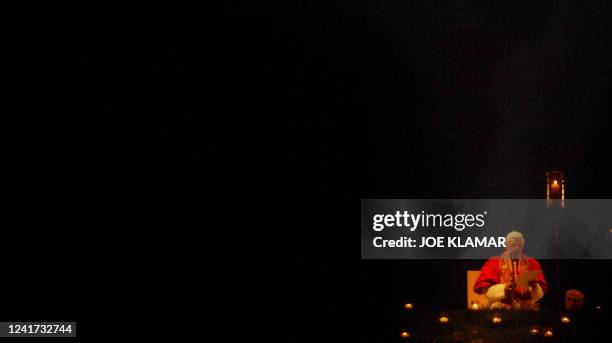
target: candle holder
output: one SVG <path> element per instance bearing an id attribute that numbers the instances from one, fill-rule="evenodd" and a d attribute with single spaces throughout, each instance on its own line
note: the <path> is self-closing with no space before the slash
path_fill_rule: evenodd
<path id="1" fill-rule="evenodd" d="M 503 320 L 501 314 L 497 313 L 496 313 L 492 315 L 491 319 L 491 323 L 495 325 L 501 324 Z"/>
<path id="2" fill-rule="evenodd" d="M 563 171 L 554 170 L 546 172 L 546 195 L 547 207 L 559 207 L 563 208 L 565 204 L 564 202 L 565 196 L 565 184 L 564 175 Z"/>
<path id="3" fill-rule="evenodd" d="M 479 304 L 477 302 L 473 301 L 472 301 L 470 306 L 469 309 L 473 311 L 475 311 L 479 310 Z"/>
<path id="4" fill-rule="evenodd" d="M 565 314 L 560 316 L 560 320 L 562 324 L 567 325 L 571 323 L 571 318 L 567 315 Z"/>
<path id="5" fill-rule="evenodd" d="M 447 324 L 449 321 L 450 320 L 447 314 L 445 313 L 441 313 L 438 319 L 438 322 L 442 324 Z"/>

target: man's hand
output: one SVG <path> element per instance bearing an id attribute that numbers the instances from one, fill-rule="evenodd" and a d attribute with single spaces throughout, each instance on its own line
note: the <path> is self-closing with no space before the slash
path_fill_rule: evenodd
<path id="1" fill-rule="evenodd" d="M 505 288 L 505 295 L 507 299 L 512 297 L 515 292 L 516 285 L 515 284 L 511 282 L 507 282 Z"/>
<path id="2" fill-rule="evenodd" d="M 506 283 L 505 292 L 506 299 L 510 300 L 511 298 L 516 297 L 520 298 L 522 300 L 527 300 L 531 299 L 532 295 L 532 291 L 534 290 L 531 285 L 527 288 L 519 286 L 511 282 L 507 282 L 509 283 Z"/>
<path id="3" fill-rule="evenodd" d="M 530 300 L 536 290 L 537 286 L 537 282 L 534 280 L 528 282 L 528 286 L 521 294 L 521 298 L 524 300 Z"/>
<path id="4" fill-rule="evenodd" d="M 522 287 L 518 290 L 520 298 L 523 300 L 529 300 L 531 299 L 536 286 L 535 287 L 535 282 L 534 280 L 532 284 L 531 280 L 528 284 L 528 287 Z"/>

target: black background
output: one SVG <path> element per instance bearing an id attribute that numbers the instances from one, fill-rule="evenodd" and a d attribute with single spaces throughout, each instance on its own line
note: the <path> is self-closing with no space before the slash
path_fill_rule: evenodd
<path id="1" fill-rule="evenodd" d="M 610 143 L 610 7 L 602 1 L 585 4 L 537 2 L 488 3 L 484 2 L 427 4 L 402 1 L 359 3 L 330 1 L 320 6 L 304 3 L 263 9 L 258 5 L 230 16 L 239 29 L 233 32 L 243 44 L 232 52 L 240 74 L 247 75 L 245 101 L 264 110 L 251 119 L 266 128 L 266 134 L 254 133 L 263 143 L 254 163 L 269 155 L 269 181 L 283 183 L 284 204 L 274 204 L 288 215 L 294 233 L 287 253 L 297 257 L 281 270 L 294 271 L 295 279 L 286 282 L 291 299 L 299 299 L 297 310 L 303 314 L 293 324 L 307 329 L 296 337 L 304 338 L 310 331 L 360 335 L 363 341 L 377 340 L 385 330 L 395 330 L 396 309 L 406 298 L 419 299 L 427 308 L 463 308 L 465 269 L 478 269 L 484 261 L 359 261 L 355 228 L 360 198 L 544 198 L 546 170 L 557 169 L 565 171 L 568 198 L 608 198 L 612 192 L 608 166 Z M 604 293 L 609 261 L 561 261 L 559 284 L 555 280 L 555 261 L 541 261 L 553 290 L 542 306 L 560 305 L 559 292 L 574 287 L 584 290 L 588 306 L 608 300 Z M 243 29 L 240 22 L 262 23 L 262 31 Z M 420 281 L 419 275 L 429 275 L 428 281 Z"/>
<path id="2" fill-rule="evenodd" d="M 293 340 L 364 332 L 364 341 L 386 328 L 387 310 L 409 297 L 423 296 L 431 306 L 461 307 L 465 289 L 446 285 L 461 282 L 465 269 L 477 268 L 483 261 L 360 261 L 359 256 L 359 198 L 543 198 L 545 170 L 565 170 L 568 198 L 609 198 L 612 193 L 608 164 L 610 145 L 611 7 L 607 2 L 428 2 L 394 1 L 359 3 L 348 1 L 257 3 L 243 1 L 224 4 L 221 8 L 168 6 L 31 8 L 21 12 L 11 32 L 16 62 L 6 67 L 17 74 L 9 95 L 17 94 L 6 127 L 10 195 L 4 260 L 15 266 L 3 286 L 12 296 L 2 305 L 5 320 L 80 320 L 85 331 L 110 312 L 122 320 L 173 313 L 179 318 L 192 318 L 184 308 L 206 309 L 215 293 L 200 291 L 202 273 L 206 284 L 236 291 L 222 300 L 244 304 L 245 299 L 284 299 L 279 311 Z M 561 264 L 562 288 L 577 287 L 585 290 L 587 303 L 600 298 L 607 279 L 608 261 L 568 261 Z M 236 327 L 247 321 L 227 305 Z M 429 283 L 415 282 L 414 274 L 432 275 Z M 67 265 L 65 275 L 43 264 Z M 546 274 L 551 275 L 554 262 L 542 261 Z M 228 249 L 218 245 L 220 240 L 237 243 Z M 53 296 L 30 297 L 41 290 Z M 250 296 L 262 288 L 267 296 Z M 38 269 L 36 275 L 19 263 Z"/>

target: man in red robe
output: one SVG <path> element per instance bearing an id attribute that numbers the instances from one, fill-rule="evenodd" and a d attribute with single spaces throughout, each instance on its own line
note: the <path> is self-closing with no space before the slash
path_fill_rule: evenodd
<path id="1" fill-rule="evenodd" d="M 490 258 L 486 261 L 474 286 L 474 291 L 479 294 L 484 294 L 490 304 L 490 309 L 510 309 L 537 310 L 539 307 L 537 303 L 549 289 L 539 263 L 536 259 L 528 257 L 523 252 L 525 241 L 521 233 L 513 230 L 506 237 L 506 249 L 501 255 Z M 534 279 L 529 280 L 525 286 L 521 286 L 518 281 L 520 274 L 526 271 L 534 271 L 539 272 Z"/>

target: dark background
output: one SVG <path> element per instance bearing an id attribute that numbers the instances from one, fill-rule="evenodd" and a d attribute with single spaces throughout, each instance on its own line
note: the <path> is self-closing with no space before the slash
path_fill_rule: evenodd
<path id="1" fill-rule="evenodd" d="M 543 198 L 546 169 L 565 170 L 568 198 L 609 198 L 612 194 L 608 165 L 610 145 L 612 8 L 608 2 L 434 2 L 391 1 L 362 3 L 351 1 L 268 3 L 233 1 L 219 8 L 155 7 L 77 7 L 28 9 L 11 31 L 16 62 L 7 67 L 18 74 L 11 91 L 19 95 L 7 123 L 11 200 L 7 211 L 18 225 L 7 233 L 6 242 L 16 242 L 3 251 L 3 258 L 18 264 L 3 290 L 16 295 L 3 304 L 4 320 L 79 320 L 91 329 L 110 307 L 119 318 L 127 320 L 144 311 L 151 317 L 169 303 L 183 319 L 191 317 L 175 307 L 192 303 L 189 290 L 209 301 L 198 285 L 203 264 L 211 284 L 236 290 L 230 301 L 250 299 L 249 288 L 265 289 L 264 302 L 281 296 L 284 300 L 278 311 L 285 319 L 295 341 L 326 335 L 339 338 L 351 330 L 368 340 L 384 330 L 392 309 L 407 298 L 422 297 L 425 306 L 462 307 L 464 270 L 477 268 L 483 261 L 363 261 L 359 259 L 359 198 Z M 562 261 L 560 288 L 577 287 L 585 290 L 588 304 L 597 300 L 608 281 L 609 261 Z M 45 267 L 33 275 L 18 262 L 30 265 L 76 263 L 72 273 L 64 274 Z M 237 245 L 222 251 L 223 262 L 201 257 L 215 254 L 225 233 Z M 550 282 L 555 262 L 541 261 Z M 42 287 L 53 296 L 32 298 Z M 416 275 L 431 275 L 427 282 L 417 282 Z M 175 294 L 152 301 L 151 294 Z M 241 258 L 242 245 L 249 246 L 247 257 Z M 233 316 L 240 327 L 245 317 Z"/>
<path id="2" fill-rule="evenodd" d="M 247 75 L 246 90 L 261 87 L 265 90 L 248 94 L 242 99 L 265 108 L 254 120 L 267 126 L 260 155 L 271 157 L 269 178 L 286 186 L 281 193 L 289 204 L 276 205 L 283 211 L 300 217 L 293 222 L 289 254 L 295 258 L 283 270 L 295 270 L 290 295 L 309 305 L 295 325 L 310 330 L 358 334 L 365 341 L 376 341 L 387 330 L 396 330 L 397 308 L 408 297 L 432 309 L 463 308 L 465 296 L 465 269 L 478 269 L 484 261 L 358 261 L 356 228 L 359 198 L 544 198 L 546 170 L 557 169 L 565 171 L 568 198 L 609 198 L 612 193 L 608 163 L 610 146 L 611 35 L 610 4 L 600 1 L 586 3 L 514 1 L 510 3 L 456 2 L 417 3 L 406 1 L 385 1 L 362 5 L 351 2 L 327 2 L 323 5 L 306 4 L 262 9 L 258 6 L 233 14 L 230 27 L 244 21 L 262 23 L 262 31 L 239 30 L 231 31 L 242 39 L 233 60 L 243 68 L 229 70 Z M 585 291 L 587 306 L 609 301 L 604 292 L 610 261 L 560 261 L 560 283 L 555 280 L 556 261 L 541 261 L 552 290 L 542 305 L 553 308 L 560 304 L 559 293 L 573 286 Z"/>

